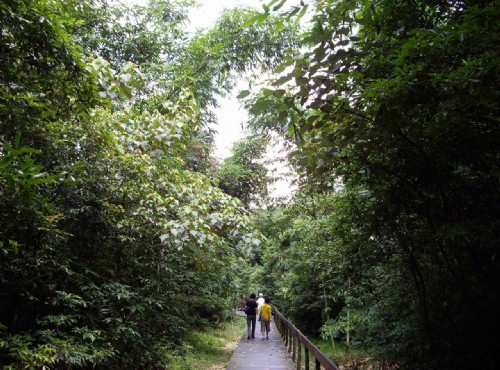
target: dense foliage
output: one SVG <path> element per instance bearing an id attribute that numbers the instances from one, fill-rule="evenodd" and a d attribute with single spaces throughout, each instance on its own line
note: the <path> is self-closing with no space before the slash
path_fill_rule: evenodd
<path id="1" fill-rule="evenodd" d="M 307 324 L 306 329 L 322 329 L 324 334 L 346 335 L 349 321 L 351 339 L 363 345 L 380 359 L 394 360 L 404 368 L 462 369 L 467 368 L 494 369 L 500 344 L 496 333 L 500 327 L 498 317 L 500 269 L 498 258 L 500 214 L 499 171 L 500 33 L 499 25 L 500 7 L 497 1 L 331 1 L 297 4 L 283 13 L 283 17 L 292 18 L 303 15 L 311 21 L 303 36 L 304 53 L 289 58 L 276 72 L 281 74 L 273 82 L 274 88 L 263 90 L 254 102 L 254 125 L 288 132 L 298 145 L 292 157 L 302 182 L 302 192 L 293 205 L 264 213 L 261 222 L 269 241 L 263 250 L 264 269 L 272 276 L 269 287 L 297 322 Z M 286 2 L 273 0 L 267 13 L 277 10 Z M 322 311 L 333 315 L 318 321 L 312 313 Z"/>
<path id="2" fill-rule="evenodd" d="M 270 180 L 267 173 L 267 169 L 264 164 L 264 159 L 265 151 L 267 146 L 265 141 L 262 137 L 256 136 L 254 137 L 248 137 L 233 144 L 232 153 L 229 157 L 224 160 L 217 173 L 220 182 L 219 187 L 226 193 L 241 200 L 247 207 L 259 205 L 264 203 L 268 196 L 268 187 Z"/>
<path id="3" fill-rule="evenodd" d="M 0 3 L 0 300 L 0 364 L 8 368 L 167 368 L 188 346 L 183 342 L 195 328 L 217 323 L 232 306 L 231 302 L 251 280 L 306 332 L 360 346 L 374 359 L 408 369 L 494 369 L 499 348 L 500 269 L 498 258 L 500 215 L 499 191 L 500 5 L 494 0 L 269 1 L 261 15 L 246 9 L 226 11 L 211 30 L 188 33 L 184 27 L 191 0 L 151 0 L 147 6 L 125 6 L 105 1 L 8 0 Z M 254 136 L 236 144 L 232 155 L 219 166 L 211 156 L 213 137 L 207 124 L 213 122 L 217 96 L 227 94 L 242 75 L 252 76 L 272 68 L 276 76 L 259 94 L 239 93 L 249 108 L 253 130 L 286 134 L 300 189 L 289 204 L 261 210 L 252 223 L 247 209 L 265 201 L 268 179 L 262 160 L 266 141 Z M 294 26 L 303 22 L 302 44 L 295 45 Z"/>
<path id="4" fill-rule="evenodd" d="M 0 256 L 0 363 L 7 368 L 167 368 L 170 356 L 182 349 L 181 343 L 192 329 L 218 323 L 230 309 L 239 284 L 237 264 L 245 245 L 258 243 L 259 234 L 252 226 L 242 203 L 216 187 L 217 179 L 209 177 L 210 138 L 204 125 L 210 118 L 215 96 L 229 90 L 234 73 L 275 66 L 280 59 L 280 48 L 262 50 L 248 46 L 264 41 L 287 47 L 292 35 L 272 33 L 272 22 L 241 29 L 249 11 L 228 11 L 212 30 L 190 36 L 182 29 L 190 1 L 153 1 L 147 6 L 112 5 L 102 1 L 11 0 L 0 3 L 0 62 Z"/>

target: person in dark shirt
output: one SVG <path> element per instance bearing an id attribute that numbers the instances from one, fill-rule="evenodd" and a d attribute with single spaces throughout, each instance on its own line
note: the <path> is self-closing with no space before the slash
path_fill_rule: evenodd
<path id="1" fill-rule="evenodd" d="M 247 339 L 249 340 L 250 338 L 254 339 L 255 337 L 255 331 L 256 321 L 257 309 L 258 305 L 256 301 L 255 302 L 256 295 L 253 293 L 250 294 L 250 299 L 246 301 L 245 312 L 247 316 Z"/>

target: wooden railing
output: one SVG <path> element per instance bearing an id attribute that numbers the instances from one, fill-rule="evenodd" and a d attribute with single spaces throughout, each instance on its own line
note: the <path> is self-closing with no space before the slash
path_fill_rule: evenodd
<path id="1" fill-rule="evenodd" d="M 288 350 L 288 352 L 292 354 L 292 359 L 297 366 L 297 370 L 303 369 L 308 370 L 310 369 L 310 354 L 314 357 L 315 369 L 318 370 L 322 369 L 329 370 L 340 370 L 338 366 L 335 364 L 325 355 L 305 336 L 292 324 L 273 306 L 273 313 L 276 326 Z M 302 347 L 304 350 L 304 368 L 302 365 Z"/>

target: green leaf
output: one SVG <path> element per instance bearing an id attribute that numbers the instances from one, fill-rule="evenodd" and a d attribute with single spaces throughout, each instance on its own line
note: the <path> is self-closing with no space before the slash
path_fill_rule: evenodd
<path id="1" fill-rule="evenodd" d="M 252 25 L 261 23 L 268 19 L 269 14 L 265 13 L 264 14 L 260 13 L 245 21 L 239 28 L 242 29 L 248 27 Z"/>
<path id="2" fill-rule="evenodd" d="M 294 22 L 295 25 L 297 25 L 306 13 L 308 8 L 309 4 L 305 4 L 302 9 L 298 15 Z"/>
<path id="3" fill-rule="evenodd" d="M 125 150 L 124 149 L 119 143 L 115 143 L 115 150 L 121 155 L 125 154 Z"/>
<path id="4" fill-rule="evenodd" d="M 288 64 L 284 63 L 279 65 L 273 70 L 273 73 L 278 74 L 284 71 L 288 66 Z"/>
<path id="5" fill-rule="evenodd" d="M 281 0 L 277 5 L 273 6 L 272 10 L 275 11 L 279 10 L 286 2 L 288 0 Z"/>
<path id="6" fill-rule="evenodd" d="M 257 103 L 252 106 L 252 110 L 254 114 L 258 114 L 263 112 L 263 111 L 268 109 L 270 107 L 270 103 L 268 101 L 260 100 Z"/>
<path id="7" fill-rule="evenodd" d="M 250 95 L 252 93 L 248 90 L 242 90 L 236 97 L 236 98 L 241 99 L 242 99 Z"/>
<path id="8" fill-rule="evenodd" d="M 290 81 L 293 77 L 292 73 L 281 77 L 277 80 L 273 82 L 273 85 L 278 87 Z"/>
<path id="9" fill-rule="evenodd" d="M 262 92 L 264 96 L 269 96 L 273 95 L 274 92 L 275 91 L 267 88 L 262 88 L 261 91 Z"/>

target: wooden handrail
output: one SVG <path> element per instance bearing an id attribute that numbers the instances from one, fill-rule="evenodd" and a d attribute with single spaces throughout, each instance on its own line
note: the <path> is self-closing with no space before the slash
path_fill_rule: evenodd
<path id="1" fill-rule="evenodd" d="M 297 365 L 297 370 L 300 370 L 302 367 L 301 363 L 302 359 L 301 352 L 301 343 L 304 347 L 305 364 L 305 369 L 309 370 L 309 352 L 313 355 L 315 359 L 316 370 L 320 370 L 322 366 L 326 370 L 339 370 L 341 369 L 325 355 L 304 335 L 289 321 L 284 316 L 274 305 L 273 307 L 273 314 L 275 319 L 275 323 L 285 343 L 285 346 L 288 347 L 288 352 L 292 352 L 292 359 Z"/>

